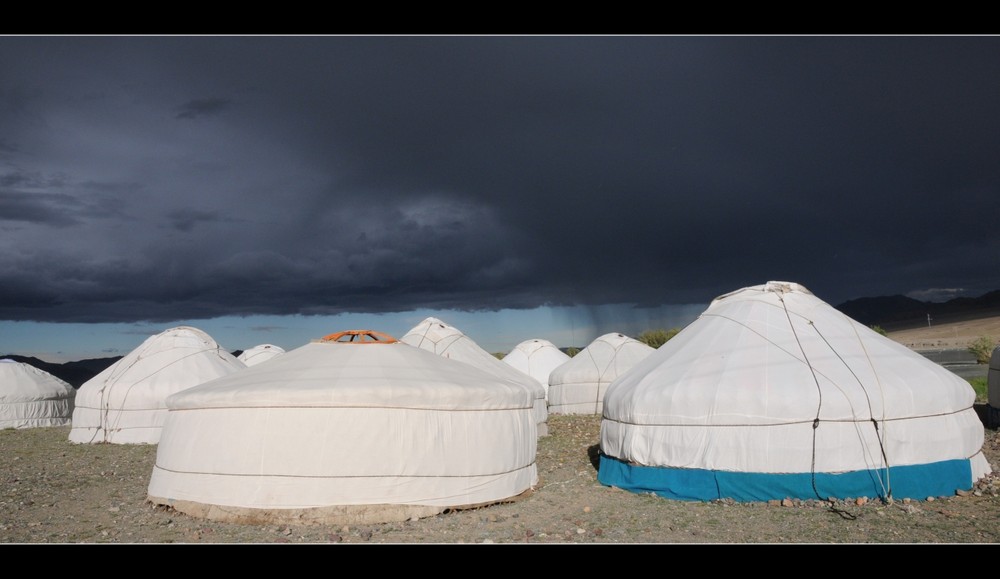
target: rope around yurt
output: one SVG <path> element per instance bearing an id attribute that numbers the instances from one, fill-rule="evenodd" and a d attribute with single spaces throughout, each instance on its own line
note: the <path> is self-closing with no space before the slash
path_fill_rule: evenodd
<path id="1" fill-rule="evenodd" d="M 129 364 L 114 369 L 111 374 L 104 382 L 99 391 L 100 397 L 99 427 L 95 431 L 89 442 L 93 443 L 99 433 L 103 436 L 102 442 L 110 443 L 110 433 L 120 431 L 119 425 L 126 402 L 133 389 L 139 384 L 174 365 L 188 358 L 212 351 L 221 357 L 221 346 L 199 349 L 155 370 L 142 378 L 132 381 L 128 386 L 122 399 L 120 407 L 115 408 L 116 414 L 112 421 L 110 401 L 105 397 L 111 394 L 109 389 L 114 389 L 120 379 L 134 366 L 144 359 L 147 350 L 152 348 L 154 344 L 146 344 Z"/>
<path id="2" fill-rule="evenodd" d="M 821 390 L 815 370 L 806 353 L 793 323 L 786 302 L 779 293 L 778 298 L 781 303 L 791 330 L 805 362 L 809 368 L 817 389 L 818 398 L 816 413 L 813 423 L 811 469 L 813 491 L 819 499 L 824 500 L 828 498 L 821 495 L 816 486 L 816 454 L 817 432 L 821 420 L 820 416 L 823 402 Z M 891 502 L 891 490 L 888 479 L 888 461 L 878 424 L 873 415 L 869 393 L 860 379 L 839 353 L 832 346 L 815 325 L 814 321 L 803 317 L 827 346 L 856 379 L 864 394 L 869 408 L 869 418 L 875 431 L 886 472 L 886 480 L 876 476 L 886 501 Z M 872 365 L 871 359 L 861 341 L 866 356 Z M 856 424 L 858 424 L 857 415 L 854 414 Z"/>

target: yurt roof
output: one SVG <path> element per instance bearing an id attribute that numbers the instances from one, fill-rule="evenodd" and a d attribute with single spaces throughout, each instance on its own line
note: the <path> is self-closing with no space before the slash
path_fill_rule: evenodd
<path id="1" fill-rule="evenodd" d="M 0 403 L 28 402 L 43 399 L 71 397 L 75 395 L 75 390 L 70 384 L 48 372 L 35 367 L 29 364 L 8 359 L 0 359 Z"/>
<path id="2" fill-rule="evenodd" d="M 249 366 L 268 360 L 275 356 L 285 353 L 285 350 L 279 346 L 271 344 L 259 344 L 243 351 L 237 358 L 245 364 Z"/>
<path id="3" fill-rule="evenodd" d="M 505 363 L 481 347 L 461 330 L 434 317 L 428 317 L 408 331 L 399 341 L 434 353 L 446 358 L 470 364 L 506 379 L 522 382 L 540 391 L 544 396 L 544 392 L 531 377 L 510 365 Z"/>
<path id="4" fill-rule="evenodd" d="M 377 332 L 353 330 L 330 335 L 292 350 L 268 362 L 184 391 L 167 399 L 170 409 L 189 406 L 266 405 L 278 399 L 284 406 L 342 406 L 371 405 L 402 408 L 491 408 L 531 406 L 532 392 L 525 384 L 503 379 L 471 365 L 449 360 Z"/>
<path id="5" fill-rule="evenodd" d="M 588 380 L 597 381 L 612 380 L 654 352 L 656 350 L 644 343 L 620 333 L 613 332 L 602 335 L 595 339 L 586 347 L 564 363 L 554 369 L 549 377 L 550 385 L 559 382 L 574 382 Z"/>
<path id="6" fill-rule="evenodd" d="M 571 359 L 571 357 L 557 348 L 552 342 L 544 339 L 529 339 L 517 344 L 514 349 L 505 356 L 502 361 L 531 376 L 547 387 L 550 373 L 557 367 Z"/>
<path id="7" fill-rule="evenodd" d="M 186 326 L 178 326 L 149 337 L 138 347 L 82 385 L 79 392 L 84 393 L 92 389 L 100 389 L 117 384 L 143 384 L 148 392 L 154 396 L 165 396 L 183 387 L 193 386 L 243 368 L 247 366 L 221 347 L 209 334 L 197 328 Z"/>
<path id="8" fill-rule="evenodd" d="M 606 401 L 613 411 L 641 414 L 642 420 L 690 423 L 765 423 L 801 419 L 804 412 L 829 419 L 854 420 L 861 415 L 889 419 L 898 417 L 956 411 L 972 407 L 976 396 L 968 382 L 908 348 L 856 322 L 795 283 L 771 282 L 735 291 L 716 298 L 697 319 L 643 361 L 609 391 Z"/>

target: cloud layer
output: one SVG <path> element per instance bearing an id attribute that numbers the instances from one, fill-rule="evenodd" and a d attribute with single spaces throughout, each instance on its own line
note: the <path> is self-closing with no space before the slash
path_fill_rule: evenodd
<path id="1" fill-rule="evenodd" d="M 774 279 L 798 281 L 831 304 L 857 297 L 959 287 L 972 296 L 1000 287 L 1000 231 L 989 222 L 1000 195 L 1000 58 L 1000 37 L 0 37 L 0 319 L 80 322 L 155 321 L 228 315 L 407 311 L 418 307 L 475 310 L 561 305 L 706 303 L 719 294 Z"/>

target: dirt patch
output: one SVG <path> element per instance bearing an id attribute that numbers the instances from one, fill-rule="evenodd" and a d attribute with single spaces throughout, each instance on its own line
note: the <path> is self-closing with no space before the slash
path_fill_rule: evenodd
<path id="1" fill-rule="evenodd" d="M 859 497 L 834 502 L 792 500 L 755 503 L 677 501 L 605 487 L 596 480 L 600 421 L 598 416 L 549 416 L 550 435 L 539 439 L 537 458 L 540 481 L 533 493 L 520 500 L 473 509 L 452 511 L 413 520 L 376 524 L 243 524 L 198 518 L 148 501 L 146 493 L 156 454 L 156 445 L 69 444 L 69 426 L 0 431 L 0 542 L 7 543 L 1000 543 L 1000 479 L 992 474 L 963 495 L 886 503 Z M 995 472 L 1000 462 L 1000 435 L 988 428 L 983 450 Z"/>
<path id="2" fill-rule="evenodd" d="M 1000 340 L 1000 316 L 948 323 L 938 325 L 932 320 L 929 326 L 904 330 L 889 332 L 888 337 L 914 350 L 949 349 L 967 349 L 974 341 L 982 336 L 989 336 L 995 340 Z"/>

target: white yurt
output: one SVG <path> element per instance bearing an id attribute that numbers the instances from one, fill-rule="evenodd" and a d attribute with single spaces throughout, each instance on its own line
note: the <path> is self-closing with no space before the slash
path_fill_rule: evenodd
<path id="1" fill-rule="evenodd" d="M 987 376 L 987 394 L 988 400 L 987 409 L 987 425 L 991 428 L 997 428 L 1000 424 L 1000 344 L 993 351 L 991 355 Z"/>
<path id="2" fill-rule="evenodd" d="M 73 412 L 76 390 L 68 383 L 50 373 L 28 364 L 9 359 L 0 359 L 0 429 L 12 428 L 17 429 L 37 427 L 66 426 L 70 424 Z"/>
<path id="3" fill-rule="evenodd" d="M 599 481 L 605 485 L 677 499 L 759 501 L 789 498 L 814 499 L 865 497 L 885 500 L 952 496 L 992 471 L 983 453 L 984 427 L 974 407 L 976 395 L 969 383 L 943 367 L 842 314 L 797 283 L 774 281 L 718 296 L 695 321 L 609 386 L 604 402 L 600 439 Z"/>
<path id="4" fill-rule="evenodd" d="M 278 355 L 285 353 L 284 349 L 278 346 L 271 344 L 259 344 L 241 352 L 237 358 L 247 366 L 252 366 L 270 359 Z"/>
<path id="5" fill-rule="evenodd" d="M 558 349 L 552 342 L 542 339 L 530 339 L 520 343 L 501 360 L 518 370 L 536 379 L 543 387 L 548 401 L 549 378 L 551 371 L 571 359 L 569 355 Z"/>
<path id="6" fill-rule="evenodd" d="M 211 336 L 196 327 L 179 326 L 150 337 L 134 350 L 83 384 L 77 393 L 69 439 L 73 443 L 122 443 L 155 444 L 159 441 L 161 427 L 166 416 L 166 398 L 171 394 L 246 368 L 245 364 L 219 346 Z"/>
<path id="7" fill-rule="evenodd" d="M 536 380 L 499 359 L 482 348 L 473 340 L 458 329 L 434 317 L 428 317 L 401 337 L 400 341 L 429 351 L 450 359 L 470 364 L 505 379 L 523 383 L 535 391 L 535 413 L 539 436 L 548 435 L 547 424 L 548 412 L 544 389 Z"/>
<path id="8" fill-rule="evenodd" d="M 604 396 L 609 384 L 656 350 L 644 343 L 620 333 L 608 333 L 597 338 L 569 360 L 553 370 L 549 376 L 548 405 L 549 412 L 555 414 L 602 414 Z"/>
<path id="9" fill-rule="evenodd" d="M 168 397 L 168 410 L 148 490 L 148 500 L 197 517 L 244 523 L 285 521 L 299 523 L 348 524 L 399 521 L 438 514 L 448 510 L 513 500 L 530 491 L 538 479 L 536 464 L 537 432 L 533 416 L 534 392 L 521 383 L 505 380 L 469 364 L 454 361 L 369 330 L 352 330 L 317 339 L 267 362 Z"/>

